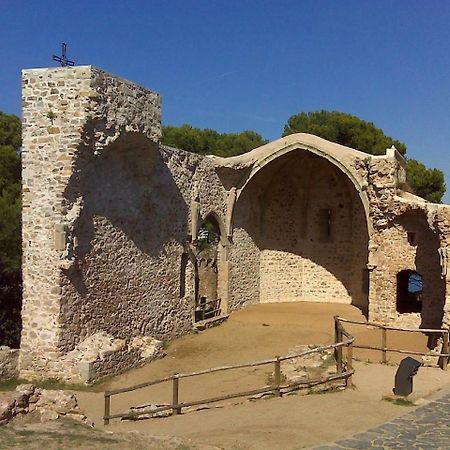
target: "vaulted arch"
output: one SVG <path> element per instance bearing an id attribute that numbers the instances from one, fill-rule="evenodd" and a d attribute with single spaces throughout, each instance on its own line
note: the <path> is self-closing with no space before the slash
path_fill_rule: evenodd
<path id="1" fill-rule="evenodd" d="M 307 301 L 350 303 L 360 307 L 366 314 L 368 310 L 368 275 L 367 271 L 369 234 L 368 217 L 368 199 L 362 183 L 355 173 L 334 155 L 311 146 L 292 143 L 267 153 L 254 162 L 252 169 L 241 185 L 234 213 L 234 237 L 248 241 L 245 245 L 239 243 L 240 247 L 253 248 L 253 257 L 248 257 L 253 263 L 252 272 L 259 279 L 252 284 L 258 284 L 259 290 L 257 294 L 260 302 Z"/>
<path id="2" fill-rule="evenodd" d="M 255 161 L 250 172 L 241 182 L 238 191 L 238 199 L 252 179 L 265 167 L 283 156 L 293 152 L 308 152 L 323 158 L 332 164 L 342 172 L 353 185 L 361 201 L 365 214 L 369 234 L 371 234 L 372 226 L 369 215 L 369 200 L 366 191 L 367 183 L 361 180 L 349 166 L 342 161 L 344 158 L 339 158 L 339 149 L 343 154 L 346 150 L 355 153 L 361 153 L 354 150 L 326 141 L 315 136 L 311 136 L 317 143 L 313 145 L 304 141 L 304 136 L 310 136 L 303 134 L 296 134 L 289 137 L 289 142 L 284 144 L 281 140 L 275 142 L 280 144 L 271 151 L 268 151 Z M 334 151 L 330 151 L 330 144 L 334 147 Z"/>

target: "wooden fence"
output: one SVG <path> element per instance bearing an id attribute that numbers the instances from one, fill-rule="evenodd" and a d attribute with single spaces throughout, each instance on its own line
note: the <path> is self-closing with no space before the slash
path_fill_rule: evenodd
<path id="1" fill-rule="evenodd" d="M 353 348 L 373 350 L 377 350 L 381 352 L 381 363 L 387 363 L 387 352 L 415 355 L 438 357 L 439 359 L 439 365 L 442 370 L 447 370 L 450 355 L 449 350 L 449 329 L 419 329 L 395 327 L 383 325 L 371 322 L 367 322 L 345 319 L 341 317 L 335 316 L 335 341 L 339 343 L 342 339 L 342 336 L 347 336 L 349 335 L 345 330 L 342 323 L 347 323 L 357 325 L 362 325 L 374 328 L 381 329 L 381 347 L 376 347 L 365 345 L 353 344 Z M 387 343 L 387 335 L 389 330 L 394 331 L 413 333 L 436 334 L 442 336 L 442 349 L 440 353 L 430 352 L 421 352 L 392 348 L 388 348 Z"/>
<path id="2" fill-rule="evenodd" d="M 124 388 L 104 392 L 104 425 L 108 425 L 111 419 L 120 418 L 135 418 L 141 415 L 150 414 L 171 410 L 173 415 L 180 414 L 184 408 L 241 397 L 245 397 L 263 393 L 272 393 L 277 396 L 281 397 L 284 390 L 291 388 L 307 388 L 337 380 L 345 380 L 348 387 L 352 384 L 351 378 L 354 372 L 352 365 L 352 347 L 354 338 L 339 325 L 341 340 L 329 345 L 322 346 L 293 355 L 277 356 L 271 359 L 234 365 L 223 366 L 185 374 L 177 373 L 163 378 Z M 273 365 L 274 371 L 273 384 L 243 392 L 237 392 L 220 396 L 187 402 L 180 402 L 180 380 L 184 378 L 195 377 L 208 374 L 231 370 L 260 366 Z M 312 380 L 283 383 L 281 368 L 281 362 L 305 356 L 314 353 L 320 353 L 329 349 L 334 349 L 336 360 L 337 373 Z M 168 382 L 172 384 L 172 403 L 161 407 L 144 409 L 137 412 L 122 412 L 111 414 L 111 400 L 113 396 Z M 344 361 L 343 350 L 344 346 L 346 350 L 346 361 Z"/>

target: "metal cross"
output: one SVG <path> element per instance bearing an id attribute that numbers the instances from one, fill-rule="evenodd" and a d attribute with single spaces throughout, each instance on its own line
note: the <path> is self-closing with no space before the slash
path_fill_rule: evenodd
<path id="1" fill-rule="evenodd" d="M 67 59 L 66 53 L 67 51 L 67 45 L 66 43 L 62 43 L 62 56 L 60 57 L 55 55 L 54 54 L 52 59 L 60 63 L 61 67 L 70 66 L 74 66 L 75 64 L 75 62 Z"/>

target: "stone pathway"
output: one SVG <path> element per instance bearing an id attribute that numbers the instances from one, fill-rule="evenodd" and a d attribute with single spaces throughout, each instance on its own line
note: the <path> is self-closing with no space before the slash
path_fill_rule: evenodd
<path id="1" fill-rule="evenodd" d="M 423 449 L 446 450 L 450 449 L 450 392 L 434 401 L 392 421 L 332 444 L 316 447 L 315 450 L 347 449 Z"/>

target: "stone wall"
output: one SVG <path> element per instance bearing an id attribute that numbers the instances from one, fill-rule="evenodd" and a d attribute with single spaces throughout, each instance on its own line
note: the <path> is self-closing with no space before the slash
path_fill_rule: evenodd
<path id="1" fill-rule="evenodd" d="M 384 158 L 376 157 L 367 165 L 368 191 L 370 202 L 370 216 L 373 228 L 369 245 L 370 290 L 369 303 L 369 318 L 374 321 L 401 326 L 439 328 L 446 323 L 443 317 L 446 308 L 445 299 L 448 292 L 439 257 L 439 249 L 444 246 L 449 232 L 445 230 L 444 219 L 439 223 L 437 212 L 441 207 L 429 203 L 420 198 L 401 190 L 406 180 L 399 170 L 399 155 L 388 152 L 388 157 Z M 405 269 L 419 272 L 423 277 L 422 313 L 401 313 L 397 311 L 397 274 Z M 414 243 L 407 235 L 414 235 Z"/>
<path id="2" fill-rule="evenodd" d="M 191 327 L 192 298 L 180 298 L 180 262 L 188 232 L 188 212 L 192 178 L 199 161 L 198 156 L 157 147 L 160 134 L 160 95 L 90 67 L 69 68 L 28 70 L 23 72 L 23 216 L 24 292 L 21 376 L 64 375 L 65 368 L 59 362 L 82 341 L 98 332 L 103 332 L 128 342 L 137 337 L 150 335 L 167 339 L 186 331 Z M 128 359 L 124 367 L 132 365 Z"/>
<path id="3" fill-rule="evenodd" d="M 436 211 L 435 220 L 436 228 L 438 231 L 441 238 L 441 246 L 440 253 L 441 259 L 440 263 L 441 267 L 442 277 L 445 281 L 445 298 L 443 322 L 444 326 L 450 328 L 450 205 L 440 205 Z"/>
<path id="4" fill-rule="evenodd" d="M 34 70 L 23 71 L 23 274 L 24 282 L 22 348 L 20 354 L 20 377 L 55 377 L 85 382 L 141 364 L 158 356 L 146 350 L 154 338 L 167 341 L 187 332 L 193 325 L 195 300 L 199 294 L 199 266 L 195 249 L 198 230 L 205 217 L 213 216 L 221 230 L 217 253 L 217 295 L 222 301 L 222 314 L 259 302 L 304 300 L 352 303 L 368 314 L 370 319 L 385 322 L 429 326 L 450 322 L 450 274 L 444 267 L 450 252 L 450 208 L 430 204 L 401 190 L 405 182 L 404 159 L 392 148 L 384 156 L 371 156 L 306 134 L 291 135 L 234 158 L 205 157 L 164 146 L 159 143 L 161 102 L 158 94 L 89 66 Z M 396 274 L 403 269 L 417 270 L 425 278 L 423 314 L 399 314 L 396 310 Z M 416 232 L 417 244 L 411 246 L 407 233 Z"/>
<path id="5" fill-rule="evenodd" d="M 6 346 L 0 346 L 0 381 L 6 380 L 13 379 L 18 377 L 19 369 L 19 349 L 12 349 Z"/>
<path id="6" fill-rule="evenodd" d="M 374 283 L 377 289 L 377 301 L 371 305 L 372 319 L 378 322 L 395 323 L 399 325 L 432 328 L 440 327 L 442 323 L 443 303 L 445 296 L 445 281 L 441 277 L 438 249 L 440 245 L 438 236 L 428 225 L 425 214 L 422 210 L 407 212 L 399 216 L 385 229 L 380 231 L 378 254 L 378 268 L 376 271 Z M 397 292 L 397 274 L 404 270 L 415 270 L 423 276 L 422 313 L 399 313 L 396 308 Z M 408 233 L 414 233 L 414 243 L 408 242 Z"/>

